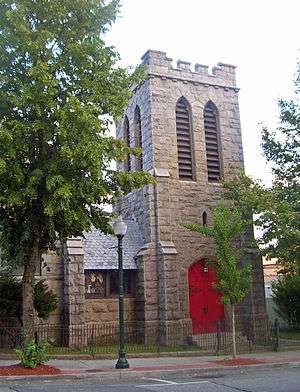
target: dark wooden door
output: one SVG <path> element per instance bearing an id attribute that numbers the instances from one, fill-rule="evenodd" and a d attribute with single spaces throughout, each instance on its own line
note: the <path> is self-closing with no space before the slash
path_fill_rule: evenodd
<path id="1" fill-rule="evenodd" d="M 212 287 L 216 280 L 214 271 L 206 264 L 205 260 L 200 260 L 192 265 L 189 269 L 188 273 L 189 287 L 189 293 L 190 315 L 192 322 L 193 334 L 213 332 L 216 332 L 217 326 L 217 320 L 224 320 L 224 306 L 220 302 L 221 294 Z"/>

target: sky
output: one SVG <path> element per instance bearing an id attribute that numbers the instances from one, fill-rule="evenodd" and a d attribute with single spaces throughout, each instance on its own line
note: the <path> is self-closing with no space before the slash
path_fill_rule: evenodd
<path id="1" fill-rule="evenodd" d="M 183 0 L 122 0 L 121 14 L 107 35 L 107 43 L 115 46 L 120 54 L 122 66 L 139 65 L 141 56 L 149 49 L 165 51 L 175 62 L 179 59 L 212 66 L 220 62 L 237 65 L 237 85 L 241 88 L 239 97 L 246 173 L 269 184 L 271 179 L 270 169 L 262 155 L 260 145 L 260 131 L 262 123 L 270 128 L 278 126 L 278 111 L 277 102 L 278 98 L 292 98 L 294 89 L 293 81 L 295 77 L 296 64 L 300 57 L 300 0 L 295 0 Z"/>

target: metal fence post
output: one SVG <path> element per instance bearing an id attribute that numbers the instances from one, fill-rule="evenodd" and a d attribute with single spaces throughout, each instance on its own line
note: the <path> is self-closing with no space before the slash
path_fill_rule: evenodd
<path id="1" fill-rule="evenodd" d="M 96 341 L 95 336 L 95 326 L 94 323 L 91 327 L 91 331 L 90 342 L 91 342 L 90 347 L 90 354 L 94 360 L 95 356 Z"/>
<path id="2" fill-rule="evenodd" d="M 252 351 L 253 341 L 253 337 L 251 331 L 252 333 L 251 329 L 252 327 L 250 323 L 249 321 L 247 331 L 248 348 L 249 353 L 253 352 Z"/>
<path id="3" fill-rule="evenodd" d="M 219 355 L 221 347 L 221 329 L 220 320 L 218 320 L 216 321 L 217 333 L 217 344 L 216 355 Z"/>
<path id="4" fill-rule="evenodd" d="M 279 327 L 279 322 L 277 318 L 276 318 L 274 323 L 275 337 L 274 351 L 279 351 L 280 349 L 280 344 Z"/>

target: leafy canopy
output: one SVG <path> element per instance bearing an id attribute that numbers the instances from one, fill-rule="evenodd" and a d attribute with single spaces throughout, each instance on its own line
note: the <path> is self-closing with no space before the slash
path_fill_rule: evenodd
<path id="1" fill-rule="evenodd" d="M 265 157 L 271 163 L 274 180 L 272 186 L 268 188 L 257 181 L 251 179 L 243 174 L 233 181 L 225 183 L 226 197 L 232 200 L 239 209 L 243 210 L 244 214 L 257 214 L 254 221 L 255 225 L 262 229 L 262 235 L 259 242 L 264 248 L 264 253 L 271 257 L 276 257 L 284 267 L 286 272 L 293 272 L 300 271 L 300 108 L 299 99 L 300 73 L 296 85 L 296 96 L 294 101 L 279 100 L 279 105 L 281 126 L 273 132 L 263 127 L 262 134 L 262 146 Z"/>
<path id="2" fill-rule="evenodd" d="M 114 48 L 105 45 L 104 34 L 116 18 L 120 1 L 84 0 L 5 0 L 0 2 L 0 228 L 0 245 L 3 263 L 23 263 L 32 252 L 33 242 L 37 243 L 41 253 L 53 248 L 58 240 L 64 240 L 69 236 L 77 236 L 90 229 L 91 224 L 107 232 L 111 216 L 101 208 L 105 204 L 111 204 L 122 191 L 141 186 L 151 181 L 149 173 L 116 173 L 111 167 L 112 160 L 123 161 L 128 153 L 137 153 L 136 149 L 129 149 L 122 141 L 110 136 L 111 117 L 120 116 L 131 95 L 131 86 L 139 82 L 143 74 L 139 68 L 133 72 L 118 66 L 119 55 Z"/>
<path id="3" fill-rule="evenodd" d="M 222 303 L 233 305 L 241 302 L 250 289 L 251 275 L 251 265 L 241 266 L 239 264 L 241 255 L 239 250 L 236 245 L 235 241 L 242 231 L 248 227 L 248 223 L 242 219 L 242 213 L 236 208 L 221 204 L 213 210 L 213 225 L 209 227 L 196 224 L 182 224 L 186 229 L 197 232 L 214 239 L 216 246 L 216 260 L 209 262 L 216 272 L 217 282 L 214 287 L 224 294 L 221 299 Z"/>

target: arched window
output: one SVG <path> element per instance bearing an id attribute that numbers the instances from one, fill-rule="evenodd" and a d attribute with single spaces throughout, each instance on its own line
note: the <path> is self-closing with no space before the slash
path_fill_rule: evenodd
<path id="1" fill-rule="evenodd" d="M 208 179 L 209 182 L 216 182 L 220 181 L 221 172 L 220 167 L 219 129 L 218 122 L 218 114 L 217 109 L 213 102 L 209 101 L 206 105 L 204 109 L 204 126 L 205 132 L 206 154 L 207 161 Z"/>
<path id="2" fill-rule="evenodd" d="M 129 117 L 125 116 L 123 130 L 124 128 L 124 141 L 127 146 L 130 147 L 130 138 L 129 123 L 128 118 Z M 131 168 L 130 155 L 128 154 L 124 162 L 124 171 L 128 172 L 129 170 L 130 172 Z"/>
<path id="3" fill-rule="evenodd" d="M 191 128 L 190 113 L 188 104 L 185 98 L 181 97 L 177 102 L 176 107 L 176 123 L 177 145 L 178 161 L 179 175 L 179 179 L 184 180 L 193 180 L 193 166 L 192 151 Z"/>
<path id="4" fill-rule="evenodd" d="M 135 147 L 143 148 L 141 147 L 143 146 L 142 139 L 141 118 L 140 110 L 138 106 L 137 106 L 135 110 L 134 122 L 135 128 Z M 143 169 L 143 158 L 142 154 L 136 156 L 136 165 L 135 170 L 140 171 L 144 170 Z"/>
<path id="5" fill-rule="evenodd" d="M 203 226 L 207 226 L 207 213 L 204 211 L 202 215 L 202 224 Z"/>

